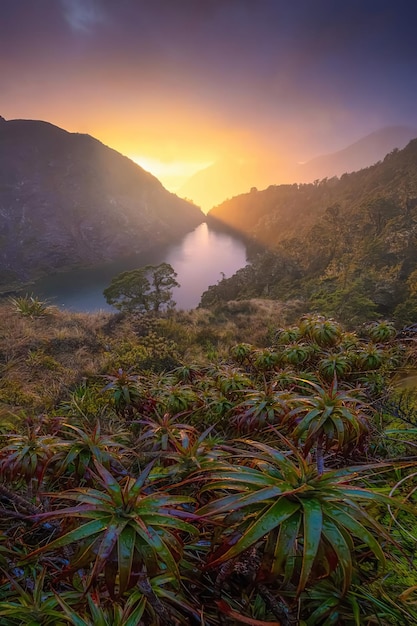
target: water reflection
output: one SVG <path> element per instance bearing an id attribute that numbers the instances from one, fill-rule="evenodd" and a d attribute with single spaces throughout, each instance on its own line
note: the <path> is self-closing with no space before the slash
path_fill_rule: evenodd
<path id="1" fill-rule="evenodd" d="M 110 284 L 112 277 L 122 272 L 149 264 L 170 263 L 178 274 L 178 278 L 181 288 L 174 290 L 173 296 L 178 308 L 187 309 L 196 307 L 204 290 L 221 279 L 223 274 L 230 276 L 246 264 L 246 248 L 244 243 L 232 235 L 213 230 L 203 223 L 187 235 L 177 244 L 166 247 L 155 248 L 149 252 L 92 269 L 76 270 L 46 277 L 35 284 L 32 290 L 35 295 L 51 300 L 54 304 L 76 311 L 114 310 L 106 304 L 102 291 Z"/>

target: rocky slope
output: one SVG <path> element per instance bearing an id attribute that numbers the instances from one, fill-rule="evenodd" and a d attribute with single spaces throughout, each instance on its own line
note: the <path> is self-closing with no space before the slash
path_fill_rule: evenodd
<path id="1" fill-rule="evenodd" d="M 144 251 L 152 246 L 168 242 L 192 229 L 204 220 L 204 216 L 198 207 L 181 199 L 165 190 L 158 180 L 127 158 L 88 135 L 70 133 L 46 122 L 27 120 L 5 120 L 0 117 L 0 286 L 30 279 L 43 273 L 79 265 L 91 265 Z"/>

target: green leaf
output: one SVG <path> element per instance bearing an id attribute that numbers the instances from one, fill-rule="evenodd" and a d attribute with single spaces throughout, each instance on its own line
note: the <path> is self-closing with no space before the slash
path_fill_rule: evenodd
<path id="1" fill-rule="evenodd" d="M 323 522 L 323 534 L 336 554 L 339 563 L 343 573 L 343 593 L 346 593 L 351 583 L 353 569 L 352 566 L 352 545 L 348 545 L 341 531 L 338 527 L 333 524 L 331 520 L 324 519 Z"/>
<path id="2" fill-rule="evenodd" d="M 123 594 L 127 589 L 130 578 L 135 549 L 135 538 L 136 536 L 135 529 L 130 526 L 126 526 L 120 535 L 118 543 L 118 554 L 119 576 L 119 581 L 120 593 Z"/>
<path id="3" fill-rule="evenodd" d="M 359 522 L 342 509 L 333 504 L 333 506 L 329 508 L 328 515 L 340 526 L 345 528 L 370 548 L 383 566 L 385 565 L 385 556 L 378 542 L 366 527 Z"/>
<path id="4" fill-rule="evenodd" d="M 109 471 L 104 468 L 101 464 L 96 461 L 94 463 L 96 469 L 103 481 L 103 484 L 108 492 L 119 506 L 122 505 L 121 489 L 118 482 Z"/>
<path id="5" fill-rule="evenodd" d="M 124 617 L 125 621 L 123 622 L 123 626 L 137 626 L 140 622 L 144 612 L 147 602 L 146 597 L 142 597 L 139 603 L 135 608 L 128 618 Z"/>
<path id="6" fill-rule="evenodd" d="M 177 576 L 179 576 L 178 571 L 177 564 L 169 549 L 155 530 L 150 527 L 147 528 L 145 524 L 140 519 L 135 519 L 135 523 L 134 527 L 137 534 L 148 546 L 152 548 L 157 555 L 163 560 L 167 568 Z M 140 545 L 138 547 L 140 550 Z"/>
<path id="7" fill-rule="evenodd" d="M 273 504 L 268 510 L 252 523 L 235 545 L 230 548 L 227 552 L 217 559 L 209 564 L 211 567 L 236 556 L 246 550 L 272 530 L 278 526 L 300 508 L 300 503 L 291 501 L 281 497 L 278 501 Z"/>
<path id="8" fill-rule="evenodd" d="M 72 608 L 65 603 L 59 595 L 55 593 L 55 596 L 57 601 L 63 610 L 66 616 L 71 619 L 72 626 L 91 626 L 91 623 L 87 622 L 79 616 L 79 614 L 72 610 Z"/>
<path id="9" fill-rule="evenodd" d="M 90 583 L 95 579 L 102 570 L 113 549 L 114 548 L 121 533 L 128 522 L 127 518 L 123 523 L 119 521 L 121 520 L 113 521 L 107 526 L 106 531 L 100 543 L 92 571 L 90 575 Z"/>
<path id="10" fill-rule="evenodd" d="M 111 518 L 109 516 L 103 519 L 94 520 L 83 525 L 75 529 L 56 539 L 50 543 L 43 546 L 26 556 L 24 560 L 30 559 L 34 556 L 43 552 L 63 547 L 73 542 L 84 540 L 106 529 Z"/>
<path id="11" fill-rule="evenodd" d="M 336 597 L 331 597 L 326 600 L 323 600 L 320 605 L 309 617 L 307 621 L 307 626 L 317 626 L 318 623 L 322 623 L 321 620 L 327 616 L 331 615 L 339 605 L 340 599 Z M 325 624 L 328 624 L 327 620 Z"/>
<path id="12" fill-rule="evenodd" d="M 208 515 L 218 514 L 232 511 L 255 504 L 266 504 L 266 501 L 270 499 L 278 496 L 282 493 L 282 489 L 278 487 L 268 487 L 257 490 L 246 495 L 242 495 L 242 493 L 235 494 L 221 498 L 212 502 L 198 510 L 198 515 L 202 517 Z"/>
<path id="13" fill-rule="evenodd" d="M 271 571 L 273 574 L 277 575 L 281 572 L 283 564 L 287 558 L 288 555 L 292 554 L 298 534 L 301 522 L 300 510 L 298 510 L 281 524 L 279 531 L 278 541 L 276 543 Z"/>
<path id="14" fill-rule="evenodd" d="M 323 515 L 321 505 L 318 501 L 307 499 L 300 499 L 304 510 L 304 545 L 302 567 L 300 578 L 297 591 L 298 594 L 305 588 L 313 566 L 321 540 L 322 527 L 323 521 Z"/>
<path id="15" fill-rule="evenodd" d="M 148 525 L 166 527 L 172 527 L 178 530 L 191 534 L 192 536 L 196 536 L 199 534 L 197 529 L 194 526 L 175 517 L 175 515 L 165 515 L 162 513 L 145 513 L 143 516 L 144 522 Z M 175 509 L 173 512 L 175 513 Z"/>

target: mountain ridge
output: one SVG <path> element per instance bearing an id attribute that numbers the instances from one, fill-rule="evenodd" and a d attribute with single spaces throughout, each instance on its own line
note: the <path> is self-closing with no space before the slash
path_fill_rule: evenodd
<path id="1" fill-rule="evenodd" d="M 26 281 L 50 271 L 84 265 L 92 265 L 145 251 L 155 245 L 167 243 L 191 230 L 205 219 L 198 207 L 167 191 L 157 179 L 128 158 L 87 134 L 71 133 L 48 122 L 37 120 L 7 120 L 3 118 L 0 123 L 0 284 Z"/>
<path id="2" fill-rule="evenodd" d="M 201 306 L 211 306 L 230 300 L 260 297 L 282 300 L 298 300 L 301 314 L 312 310 L 336 317 L 347 324 L 357 324 L 379 316 L 392 317 L 404 324 L 415 323 L 417 308 L 417 138 L 401 150 L 393 149 L 381 162 L 353 173 L 311 183 L 271 186 L 266 189 L 237 196 L 210 211 L 208 218 L 219 224 L 243 234 L 249 242 L 248 250 L 251 263 L 230 278 L 210 287 L 202 296 Z"/>
<path id="3" fill-rule="evenodd" d="M 190 198 L 206 210 L 214 208 L 225 200 L 247 192 L 252 188 L 263 189 L 270 185 L 289 184 L 304 182 L 312 182 L 316 179 L 328 178 L 359 170 L 374 164 L 385 157 L 387 153 L 396 148 L 401 149 L 412 139 L 417 137 L 417 129 L 409 126 L 394 125 L 385 127 L 368 134 L 344 148 L 327 154 L 322 154 L 301 164 L 271 155 L 260 160 L 252 157 L 237 159 L 223 159 L 197 172 L 184 183 L 178 191 L 181 196 Z"/>
<path id="4" fill-rule="evenodd" d="M 384 158 L 389 152 L 396 148 L 401 149 L 405 147 L 410 140 L 417 137 L 417 129 L 409 126 L 394 125 L 384 127 L 365 136 L 339 150 L 317 156 L 300 165 L 296 182 L 312 182 L 316 179 L 330 178 L 334 176 L 340 176 L 345 173 L 350 173 L 373 165 Z"/>

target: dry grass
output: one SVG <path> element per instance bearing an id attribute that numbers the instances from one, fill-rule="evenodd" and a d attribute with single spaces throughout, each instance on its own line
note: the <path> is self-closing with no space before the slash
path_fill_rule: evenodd
<path id="1" fill-rule="evenodd" d="M 102 335 L 102 329 L 112 314 L 83 314 L 63 312 L 51 307 L 44 317 L 32 318 L 20 315 L 11 304 L 7 303 L 0 306 L 0 403 L 16 410 L 29 408 L 37 411 L 49 409 L 68 394 L 69 390 L 85 376 L 97 374 L 105 362 L 105 348 Z"/>
<path id="2" fill-rule="evenodd" d="M 258 300 L 229 302 L 213 310 L 199 309 L 177 312 L 161 318 L 151 318 L 138 315 L 126 315 L 103 312 L 93 313 L 72 313 L 49 306 L 43 318 L 22 316 L 10 302 L 0 304 L 0 408 L 16 411 L 23 409 L 39 412 L 50 410 L 69 397 L 72 390 L 84 380 L 101 376 L 121 367 L 138 371 L 152 367 L 153 360 L 160 361 L 158 368 L 168 367 L 177 361 L 205 363 L 208 359 L 227 358 L 231 346 L 240 342 L 248 342 L 260 347 L 270 345 L 277 328 L 285 324 L 298 304 L 256 299 Z"/>

